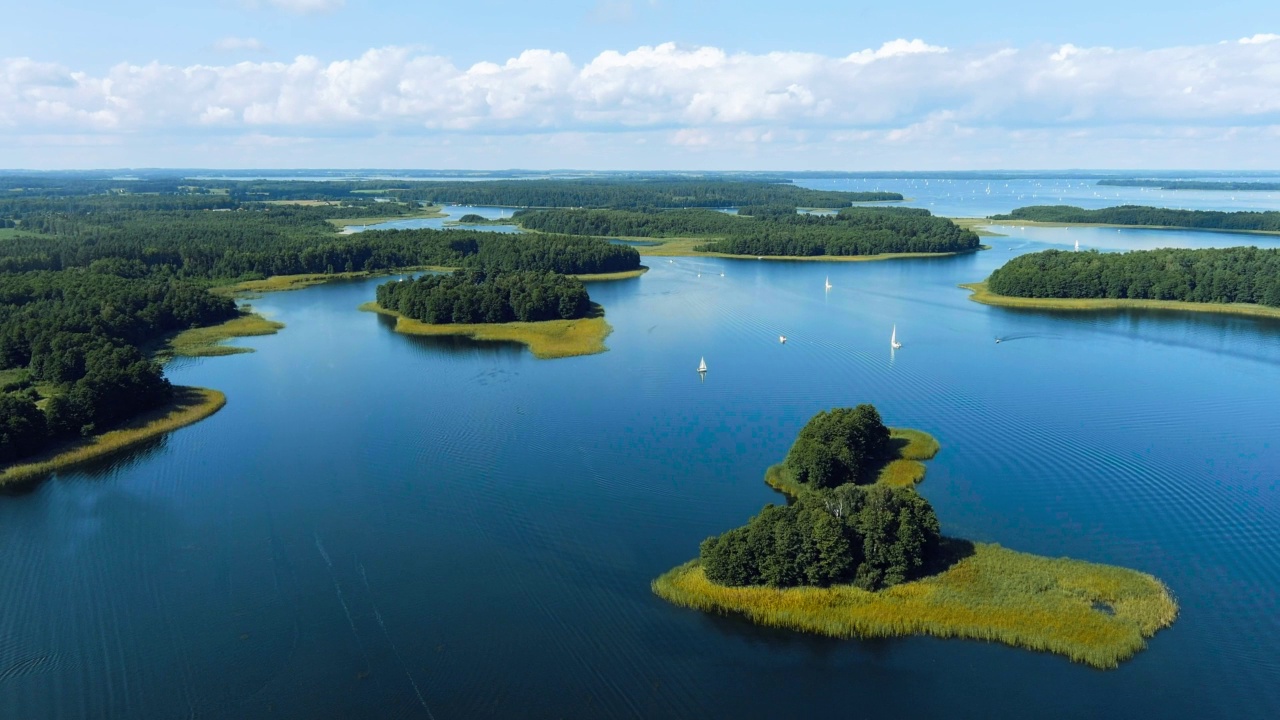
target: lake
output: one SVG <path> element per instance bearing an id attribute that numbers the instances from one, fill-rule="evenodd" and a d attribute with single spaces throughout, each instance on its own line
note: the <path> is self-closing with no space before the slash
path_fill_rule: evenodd
<path id="1" fill-rule="evenodd" d="M 801 263 L 653 257 L 643 278 L 589 286 L 615 329 L 603 355 L 541 362 L 518 346 L 396 335 L 386 317 L 355 311 L 380 281 L 339 282 L 256 299 L 253 306 L 288 325 L 279 335 L 239 340 L 257 353 L 171 364 L 172 380 L 224 390 L 226 409 L 150 445 L 0 499 L 0 717 L 802 717 L 810 715 L 936 717 L 1267 717 L 1280 710 L 1280 402 L 1280 321 L 1156 312 L 1057 314 L 992 308 L 969 302 L 957 283 L 980 280 L 1017 253 L 1080 244 L 1105 250 L 1172 245 L 1280 244 L 1275 238 L 1145 230 L 1013 228 L 986 252 L 954 258 L 862 263 Z M 925 638 L 861 641 L 811 637 L 675 607 L 650 594 L 650 579 L 696 555 L 699 540 L 743 523 L 765 503 L 782 501 L 761 480 L 813 412 L 861 402 L 875 403 L 889 424 L 927 429 L 944 445 L 920 490 L 935 506 L 946 533 L 1050 556 L 1067 556 L 1140 569 L 1164 579 L 1181 602 L 1181 618 L 1131 661 L 1104 673 L 1056 656 L 979 642 Z M 903 349 L 891 354 L 888 335 L 895 323 Z M 703 355 L 710 369 L 703 381 L 694 370 Z"/>

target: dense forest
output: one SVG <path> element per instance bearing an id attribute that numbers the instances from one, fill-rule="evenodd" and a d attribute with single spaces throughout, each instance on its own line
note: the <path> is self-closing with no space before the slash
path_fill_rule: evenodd
<path id="1" fill-rule="evenodd" d="M 738 216 L 712 210 L 577 210 L 567 209 L 523 211 L 515 215 L 522 227 L 534 230 L 592 236 L 637 237 L 705 237 L 711 241 L 695 250 L 744 255 L 804 256 L 837 255 L 847 256 L 905 252 L 940 253 L 976 250 L 979 246 L 978 236 L 945 218 L 934 217 L 925 209 L 868 207 L 846 208 L 833 215 L 796 213 L 793 206 L 748 206 Z"/>
<path id="2" fill-rule="evenodd" d="M 1280 183 L 1272 182 L 1173 180 L 1147 179 L 1106 179 L 1098 181 L 1097 185 L 1106 186 L 1156 188 L 1162 190 L 1199 190 L 1222 191 L 1275 191 L 1280 190 Z"/>
<path id="3" fill-rule="evenodd" d="M 516 272 L 461 270 L 449 275 L 426 275 L 406 281 L 391 281 L 378 287 L 376 297 L 379 306 L 420 321 L 434 324 L 528 322 L 585 317 L 591 308 L 590 299 L 583 283 L 575 278 L 551 272 Z"/>
<path id="4" fill-rule="evenodd" d="M 146 276 L 139 263 L 120 260 L 100 260 L 90 267 L 60 272 L 0 273 L 0 369 L 7 380 L 0 391 L 0 462 L 7 462 L 37 452 L 53 440 L 91 434 L 169 399 L 170 387 L 157 364 L 145 357 L 138 347 L 150 339 L 175 330 L 220 322 L 236 315 L 233 301 L 210 294 L 203 285 Z"/>
<path id="5" fill-rule="evenodd" d="M 917 577 L 941 543 L 940 526 L 932 506 L 911 488 L 892 488 L 881 485 L 864 487 L 857 484 L 884 461 L 889 450 L 889 431 L 872 405 L 862 405 L 817 414 L 802 430 L 787 459 L 786 468 L 812 489 L 788 507 L 768 506 L 744 526 L 705 540 L 700 547 L 700 561 L 708 579 L 721 585 L 820 586 L 848 582 L 873 591 Z"/>
<path id="6" fill-rule="evenodd" d="M 1240 231 L 1267 231 L 1280 232 L 1280 211 L 1259 212 L 1247 211 L 1234 212 L 1182 210 L 1129 205 L 1093 210 L 1087 210 L 1072 206 L 1056 205 L 1052 206 L 1034 206 L 1019 208 L 1008 214 L 991 216 L 991 220 L 1020 220 L 1061 223 L 1087 223 L 1171 227 Z"/>
<path id="7" fill-rule="evenodd" d="M 995 271 L 987 281 L 989 290 L 1002 295 L 1043 298 L 1094 298 L 1171 300 L 1211 303 L 1250 303 L 1280 307 L 1280 250 L 1251 247 L 1235 247 L 1220 249 L 1164 249 L 1115 253 L 1046 251 L 1019 256 Z"/>

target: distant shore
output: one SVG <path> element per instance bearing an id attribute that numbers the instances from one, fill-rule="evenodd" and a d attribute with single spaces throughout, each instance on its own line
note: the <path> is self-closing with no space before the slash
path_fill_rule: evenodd
<path id="1" fill-rule="evenodd" d="M 608 350 L 603 342 L 613 329 L 605 320 L 603 307 L 592 303 L 592 316 L 580 319 L 527 322 L 460 324 L 432 324 L 418 321 L 382 307 L 375 302 L 367 302 L 358 307 L 362 311 L 372 312 L 396 318 L 395 331 L 403 334 L 426 336 L 462 336 L 483 341 L 504 341 L 524 344 L 538 359 L 554 359 L 603 353 Z"/>
<path id="2" fill-rule="evenodd" d="M 1183 226 L 1144 225 L 1136 225 L 1113 223 L 1079 223 L 1039 221 L 1016 219 L 1006 219 L 996 220 L 987 218 L 976 224 L 989 226 L 1065 228 L 1082 227 L 1125 229 L 1139 229 L 1173 231 L 1194 231 L 1225 234 L 1278 236 L 1280 232 L 1261 230 L 1229 229 L 1193 227 Z"/>
<path id="3" fill-rule="evenodd" d="M 696 251 L 694 247 L 715 242 L 715 238 L 697 237 L 669 238 L 635 237 L 619 237 L 613 238 L 635 244 L 635 248 L 642 256 L 663 257 L 704 257 L 743 260 L 756 260 L 810 262 L 863 262 L 907 259 L 940 258 L 959 256 L 991 248 L 984 245 L 975 250 L 957 252 L 935 253 L 886 253 L 874 255 L 844 256 L 823 255 L 819 256 L 807 256 L 745 255 Z"/>
<path id="4" fill-rule="evenodd" d="M 1280 308 L 1244 303 L 1229 304 L 1139 299 L 1046 298 L 1030 298 L 1001 295 L 991 291 L 984 281 L 959 285 L 971 292 L 970 300 L 987 305 L 1035 310 L 1082 311 L 1130 310 L 1134 309 L 1222 314 L 1270 318 L 1280 318 Z"/>
<path id="5" fill-rule="evenodd" d="M 131 447 L 199 421 L 215 413 L 226 404 L 226 396 L 217 390 L 185 386 L 174 386 L 174 399 L 164 406 L 138 415 L 115 429 L 87 438 L 71 440 L 0 470 L 0 486 L 35 480 L 51 473 Z"/>

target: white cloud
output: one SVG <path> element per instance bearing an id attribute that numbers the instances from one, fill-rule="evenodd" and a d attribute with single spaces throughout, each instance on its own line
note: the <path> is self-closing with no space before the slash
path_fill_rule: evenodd
<path id="1" fill-rule="evenodd" d="M 1172 131 L 1280 125 L 1280 44 L 1258 35 L 1245 41 L 1147 50 L 1077 47 L 944 48 L 905 38 L 840 57 L 798 52 L 730 53 L 718 48 L 667 44 L 604 52 L 582 64 L 561 53 L 533 48 L 507 60 L 459 67 L 446 58 L 403 47 L 374 48 L 355 58 L 328 62 L 306 55 L 284 62 L 244 62 L 216 65 L 121 64 L 99 74 L 26 58 L 0 59 L 0 134 L 131 135 L 226 133 L 271 137 L 465 135 L 492 137 L 536 133 L 543 138 L 627 132 L 651 145 L 707 149 L 766 145 L 779 151 L 821 138 L 898 146 L 993 137 L 992 133 L 1054 132 L 1072 141 L 1091 142 L 1109 128 L 1125 127 L 1126 136 L 1190 137 Z M 224 38 L 220 46 L 245 52 L 262 46 L 252 38 Z"/>
<path id="2" fill-rule="evenodd" d="M 240 37 L 228 36 L 220 39 L 215 42 L 212 47 L 217 51 L 230 53 L 235 52 L 263 52 L 267 50 L 266 44 L 256 38 L 249 37 L 245 38 Z"/>
<path id="3" fill-rule="evenodd" d="M 1260 44 L 1272 42 L 1280 40 L 1280 34 L 1266 34 L 1260 33 L 1250 37 L 1242 38 L 1238 41 L 1241 44 Z"/>

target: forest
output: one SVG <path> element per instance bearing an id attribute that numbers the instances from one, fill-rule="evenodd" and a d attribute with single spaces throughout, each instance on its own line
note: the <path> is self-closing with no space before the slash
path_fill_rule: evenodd
<path id="1" fill-rule="evenodd" d="M 882 485 L 859 486 L 888 457 L 890 433 L 874 407 L 867 404 L 819 413 L 805 425 L 788 455 L 785 466 L 810 489 L 789 506 L 768 505 L 746 525 L 705 540 L 700 546 L 700 559 L 708 580 L 726 586 L 765 585 L 780 587 L 850 583 L 871 591 L 916 578 L 941 544 L 940 525 L 931 505 L 910 488 L 894 488 Z"/>
<path id="2" fill-rule="evenodd" d="M 423 322 L 437 324 L 529 322 L 586 317 L 591 307 L 590 299 L 583 283 L 577 279 L 553 272 L 460 270 L 448 275 L 424 275 L 416 279 L 389 282 L 377 287 L 376 300 L 381 307 Z"/>
<path id="3" fill-rule="evenodd" d="M 1154 188 L 1162 190 L 1199 190 L 1244 192 L 1255 191 L 1275 191 L 1280 190 L 1280 183 L 1273 182 L 1249 181 L 1211 181 L 1187 180 L 1132 179 L 1103 179 L 1096 184 L 1102 186 L 1133 187 Z"/>
<path id="4" fill-rule="evenodd" d="M 1015 209 L 1009 214 L 990 216 L 991 220 L 1020 220 L 1059 223 L 1085 223 L 1190 228 L 1215 230 L 1280 232 L 1280 211 L 1259 212 L 1249 211 L 1229 212 L 1171 209 L 1129 205 L 1093 210 L 1086 210 L 1075 206 L 1054 205 L 1050 206 L 1032 206 Z"/>
<path id="5" fill-rule="evenodd" d="M 0 391 L 0 463 L 27 456 L 62 438 L 89 435 L 166 401 L 171 391 L 159 365 L 147 358 L 139 347 L 147 341 L 171 331 L 220 322 L 237 315 L 233 301 L 211 294 L 202 284 L 145 276 L 138 264 L 124 261 L 101 260 L 89 267 L 57 272 L 0 273 L 0 370 L 7 379 Z"/>
<path id="6" fill-rule="evenodd" d="M 1163 249 L 1117 253 L 1046 251 L 1016 257 L 994 272 L 987 281 L 988 289 L 1001 295 L 1038 298 L 1148 299 L 1209 303 L 1251 303 L 1280 308 L 1280 249 L 1261 249 L 1249 246 L 1218 249 Z"/>
<path id="7" fill-rule="evenodd" d="M 737 216 L 713 210 L 652 210 L 638 211 L 603 209 L 583 210 L 564 209 L 520 211 L 515 217 L 522 227 L 534 230 L 592 236 L 637 237 L 706 237 L 709 242 L 694 249 L 701 251 L 743 255 L 799 256 L 841 255 L 848 256 L 911 252 L 936 253 L 974 251 L 980 244 L 977 236 L 945 218 L 933 216 L 925 209 L 868 207 L 846 208 L 833 215 L 797 213 L 793 206 L 746 206 Z"/>
<path id="8" fill-rule="evenodd" d="M 237 316 L 234 301 L 210 292 L 212 286 L 278 275 L 372 271 L 427 265 L 463 267 L 487 273 L 529 273 L 527 280 L 486 284 L 506 291 L 503 318 L 545 317 L 550 302 L 556 315 L 585 313 L 590 304 L 580 282 L 561 277 L 549 282 L 545 273 L 586 274 L 638 269 L 637 250 L 590 238 L 547 235 L 507 235 L 461 230 L 397 230 L 342 234 L 327 220 L 361 213 L 400 214 L 417 208 L 417 203 L 377 203 L 365 197 L 330 206 L 239 202 L 229 195 L 182 192 L 137 195 L 102 189 L 102 182 L 59 178 L 60 182 L 90 194 L 60 195 L 62 185 L 32 192 L 25 189 L 0 198 L 0 224 L 25 231 L 0 241 L 0 464 L 28 456 L 63 438 L 91 435 L 167 401 L 172 391 L 159 365 L 147 357 L 146 347 L 168 333 L 219 323 Z"/>

